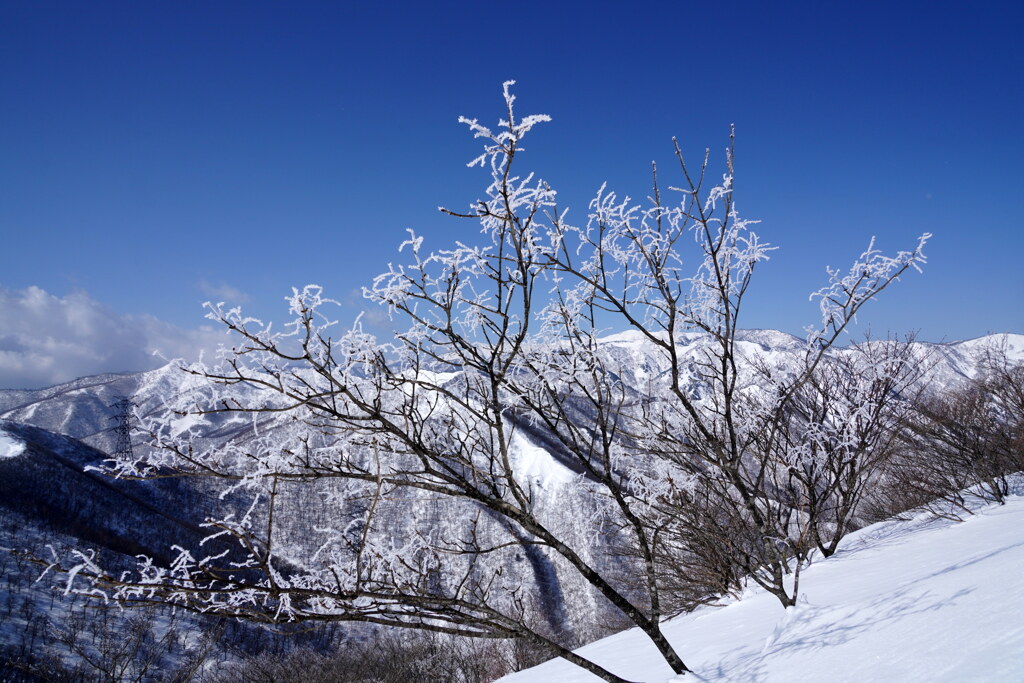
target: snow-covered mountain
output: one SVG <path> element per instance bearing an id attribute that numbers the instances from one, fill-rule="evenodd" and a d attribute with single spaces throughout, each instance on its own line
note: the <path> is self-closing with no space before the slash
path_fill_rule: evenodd
<path id="1" fill-rule="evenodd" d="M 167 400 L 177 392 L 185 377 L 173 364 L 142 373 L 97 375 L 38 390 L 0 390 L 0 418 L 31 425 L 73 437 L 102 450 L 110 451 L 114 445 L 114 437 L 111 431 L 113 411 L 111 407 L 120 395 L 132 398 L 142 416 L 159 411 Z M 917 357 L 928 367 L 927 380 L 938 387 L 953 384 L 976 374 L 979 357 L 986 348 L 1003 347 L 1011 360 L 1024 361 L 1024 334 L 996 334 L 965 341 L 946 343 L 914 342 Z M 624 384 L 640 391 L 661 372 L 659 357 L 654 347 L 637 332 L 630 331 L 608 336 L 602 339 L 622 368 Z M 794 336 L 774 330 L 747 330 L 739 334 L 739 352 L 748 357 L 757 356 L 783 363 L 787 357 L 796 358 L 803 347 L 802 341 Z M 703 335 L 695 333 L 687 336 L 681 354 L 692 361 L 698 360 L 709 339 Z M 233 432 L 229 429 L 223 435 L 228 438 Z"/>
<path id="2" fill-rule="evenodd" d="M 30 425 L 75 438 L 107 452 L 113 448 L 114 438 L 111 432 L 113 411 L 111 407 L 120 396 L 131 397 L 144 412 L 157 410 L 162 403 L 162 398 L 173 394 L 183 378 L 172 364 L 148 372 L 98 375 L 81 378 L 60 385 L 36 390 L 0 390 L 0 418 Z"/>

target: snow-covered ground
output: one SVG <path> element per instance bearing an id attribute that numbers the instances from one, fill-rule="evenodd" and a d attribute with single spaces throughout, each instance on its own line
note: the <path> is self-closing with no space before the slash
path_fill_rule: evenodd
<path id="1" fill-rule="evenodd" d="M 786 613 L 774 597 L 751 589 L 742 599 L 720 607 L 706 607 L 665 624 L 665 632 L 694 673 L 680 677 L 679 681 L 755 681 L 766 682 L 825 681 L 932 681 L 1024 681 L 1024 496 L 1017 495 L 1004 506 L 986 506 L 961 524 L 922 515 L 911 520 L 879 523 L 848 536 L 835 557 L 814 562 L 802 575 L 800 604 Z M 672 678 L 672 673 L 639 631 L 630 630 L 590 644 L 578 652 L 629 680 L 661 683 Z M 501 679 L 507 683 L 593 681 L 598 679 L 561 659 Z"/>
<path id="2" fill-rule="evenodd" d="M 0 459 L 17 457 L 25 450 L 25 443 L 18 439 L 4 430 L 0 429 Z"/>

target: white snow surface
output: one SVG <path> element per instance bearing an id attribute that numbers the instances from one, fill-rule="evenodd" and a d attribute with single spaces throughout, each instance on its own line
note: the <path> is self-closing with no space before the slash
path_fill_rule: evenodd
<path id="1" fill-rule="evenodd" d="M 25 449 L 25 443 L 4 430 L 0 430 L 0 459 L 11 458 L 19 456 Z"/>
<path id="2" fill-rule="evenodd" d="M 555 487 L 573 482 L 576 475 L 566 467 L 555 460 L 547 450 L 536 445 L 520 433 L 516 433 L 512 438 L 512 454 L 516 458 L 515 469 L 518 476 L 523 479 L 526 485 L 535 482 L 543 486 L 551 486 Z"/>
<path id="3" fill-rule="evenodd" d="M 583 647 L 578 652 L 628 680 L 649 682 L 722 681 L 794 682 L 803 681 L 930 681 L 1024 681 L 1024 496 L 1017 495 L 1003 506 L 991 505 L 961 523 L 921 515 L 908 521 L 889 521 L 873 525 L 848 536 L 835 556 L 813 562 L 801 576 L 801 597 L 797 606 L 785 612 L 776 599 L 757 588 L 724 606 L 708 606 L 665 623 L 664 631 L 693 673 L 676 678 L 639 630 L 626 631 Z M 557 659 L 501 679 L 507 683 L 595 681 L 599 679 L 565 661 Z"/>

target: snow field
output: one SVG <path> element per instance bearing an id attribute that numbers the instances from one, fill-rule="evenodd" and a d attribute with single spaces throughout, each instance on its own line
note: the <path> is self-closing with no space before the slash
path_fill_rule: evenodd
<path id="1" fill-rule="evenodd" d="M 694 673 L 676 678 L 639 630 L 626 631 L 581 648 L 579 653 L 632 681 L 724 681 L 795 682 L 804 681 L 997 682 L 1024 681 L 1024 509 L 1024 496 L 1013 496 L 1005 506 L 987 506 L 962 523 L 920 516 L 912 520 L 882 522 L 847 536 L 835 557 L 814 562 L 802 572 L 800 604 L 785 612 L 776 599 L 758 589 L 749 589 L 742 599 L 723 606 L 709 606 L 665 623 L 665 633 Z M 595 681 L 599 679 L 562 660 L 555 660 L 501 679 L 507 683 Z"/>

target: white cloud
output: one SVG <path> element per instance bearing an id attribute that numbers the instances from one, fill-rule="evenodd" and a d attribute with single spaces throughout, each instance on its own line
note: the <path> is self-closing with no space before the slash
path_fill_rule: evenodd
<path id="1" fill-rule="evenodd" d="M 223 331 L 206 326 L 195 329 L 183 329 L 149 315 L 138 316 L 120 315 L 80 290 L 63 297 L 55 296 L 38 287 L 32 286 L 22 290 L 11 290 L 0 287 L 0 388 L 34 388 L 51 385 L 92 374 L 152 369 L 163 364 L 167 358 L 195 359 L 203 349 L 210 352 L 226 339 Z"/>
<path id="2" fill-rule="evenodd" d="M 204 279 L 198 283 L 198 288 L 215 302 L 225 302 L 232 305 L 236 305 L 249 302 L 250 298 L 246 293 L 232 286 L 222 282 L 216 285 L 211 283 Z"/>

